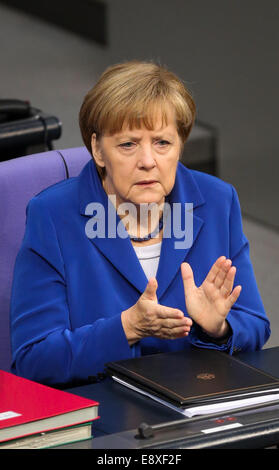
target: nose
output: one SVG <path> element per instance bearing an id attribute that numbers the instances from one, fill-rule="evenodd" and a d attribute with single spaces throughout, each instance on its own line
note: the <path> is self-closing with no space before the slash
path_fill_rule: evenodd
<path id="1" fill-rule="evenodd" d="M 153 154 L 151 146 L 143 146 L 139 155 L 138 163 L 138 167 L 144 169 L 151 169 L 155 167 L 156 165 L 156 161 Z"/>

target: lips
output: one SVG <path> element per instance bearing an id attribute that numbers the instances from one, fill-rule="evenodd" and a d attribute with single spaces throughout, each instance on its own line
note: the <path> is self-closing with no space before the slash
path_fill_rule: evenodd
<path id="1" fill-rule="evenodd" d="M 140 185 L 151 185 L 157 183 L 157 181 L 155 180 L 145 180 L 141 181 L 135 184 Z"/>

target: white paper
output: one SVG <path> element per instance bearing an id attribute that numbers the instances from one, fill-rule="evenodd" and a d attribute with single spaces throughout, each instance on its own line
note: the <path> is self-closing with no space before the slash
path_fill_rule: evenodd
<path id="1" fill-rule="evenodd" d="M 251 392 L 251 398 L 232 400 L 225 402 L 219 403 L 217 402 L 206 405 L 197 406 L 185 409 L 180 408 L 173 405 L 163 400 L 158 397 L 140 389 L 122 380 L 117 377 L 113 376 L 112 378 L 117 382 L 137 392 L 149 397 L 158 402 L 180 413 L 189 418 L 198 415 L 202 415 L 215 413 L 225 411 L 236 409 L 253 405 L 262 404 L 268 402 L 279 401 L 279 393 L 269 393 L 272 392 L 279 392 L 278 388 L 270 390 L 264 390 L 268 395 L 262 395 L 262 391 Z M 241 397 L 241 395 L 234 395 L 234 397 Z M 257 396 L 260 392 L 261 396 Z"/>
<path id="2" fill-rule="evenodd" d="M 262 404 L 268 402 L 279 401 L 279 394 L 269 394 L 265 396 L 255 396 L 251 398 L 241 399 L 225 402 L 199 406 L 185 409 L 183 413 L 185 416 L 190 417 L 197 415 L 201 415 L 214 413 L 236 409 L 253 405 Z"/>
<path id="3" fill-rule="evenodd" d="M 0 420 L 4 420 L 13 418 L 19 416 L 20 416 L 22 415 L 18 413 L 13 411 L 7 411 L 5 412 L 1 412 L 0 415 Z"/>
<path id="4" fill-rule="evenodd" d="M 148 393 L 118 378 L 119 377 L 112 376 L 113 379 L 117 382 L 143 395 L 147 396 L 152 399 L 180 413 L 184 410 L 182 410 L 179 408 L 163 400 L 158 397 Z"/>

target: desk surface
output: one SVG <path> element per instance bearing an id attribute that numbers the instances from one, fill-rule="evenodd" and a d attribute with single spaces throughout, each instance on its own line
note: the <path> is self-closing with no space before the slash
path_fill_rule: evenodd
<path id="1" fill-rule="evenodd" d="M 99 412 L 100 418 L 93 423 L 93 437 L 98 437 L 130 430 L 136 428 L 143 422 L 154 425 L 175 420 L 184 419 L 184 416 L 154 401 L 128 389 L 126 387 L 116 383 L 111 378 L 106 378 L 102 382 L 69 389 L 67 390 L 78 395 L 99 401 Z M 266 372 L 276 377 L 279 377 L 279 347 L 277 347 L 255 352 L 237 354 L 237 357 L 245 362 Z M 62 448 L 92 448 L 92 441 L 85 441 L 75 444 L 60 446 Z"/>

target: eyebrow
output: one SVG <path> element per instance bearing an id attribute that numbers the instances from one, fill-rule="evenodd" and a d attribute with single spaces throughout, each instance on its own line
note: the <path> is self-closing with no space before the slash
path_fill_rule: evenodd
<path id="1" fill-rule="evenodd" d="M 162 140 L 169 139 L 173 139 L 176 137 L 172 134 L 168 133 L 162 133 L 152 136 L 153 140 Z M 122 141 L 130 140 L 138 142 L 142 139 L 131 134 L 127 134 L 122 136 L 117 137 L 117 140 L 124 140 Z"/>

